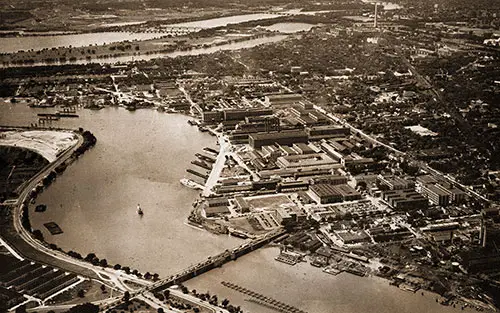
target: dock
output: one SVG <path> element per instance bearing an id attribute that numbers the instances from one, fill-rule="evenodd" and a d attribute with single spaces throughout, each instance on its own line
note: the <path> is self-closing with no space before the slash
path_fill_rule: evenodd
<path id="1" fill-rule="evenodd" d="M 197 160 L 193 160 L 192 162 L 191 160 L 191 164 L 193 164 L 210 171 L 212 170 L 212 165 L 202 161 Z"/>
<path id="2" fill-rule="evenodd" d="M 204 147 L 203 150 L 209 153 L 211 153 L 215 155 L 215 157 L 218 153 L 218 151 L 214 149 L 208 147 Z"/>
<path id="3" fill-rule="evenodd" d="M 195 156 L 199 158 L 200 160 L 211 163 L 215 163 L 216 161 L 217 160 L 213 157 L 205 155 L 200 153 L 196 153 Z"/>
<path id="4" fill-rule="evenodd" d="M 62 117 L 78 118 L 79 116 L 80 115 L 73 113 L 61 112 L 58 112 L 54 113 L 38 113 L 37 116 L 42 118 L 51 119 L 58 119 Z"/>
<path id="5" fill-rule="evenodd" d="M 196 171 L 192 169 L 189 168 L 185 170 L 187 171 L 187 172 L 194 175 L 202 178 L 206 180 L 207 178 L 208 180 L 209 175 L 207 174 L 203 174 Z"/>

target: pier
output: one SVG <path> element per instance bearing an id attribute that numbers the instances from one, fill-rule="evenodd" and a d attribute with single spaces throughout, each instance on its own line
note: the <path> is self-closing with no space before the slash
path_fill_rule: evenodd
<path id="1" fill-rule="evenodd" d="M 203 174 L 201 173 L 196 171 L 189 168 L 185 170 L 187 171 L 187 172 L 194 175 L 202 178 L 206 180 L 207 178 L 208 180 L 209 175 L 207 174 Z"/>
<path id="2" fill-rule="evenodd" d="M 201 160 L 205 161 L 206 162 L 215 163 L 216 159 L 212 157 L 199 153 L 194 154 Z"/>
<path id="3" fill-rule="evenodd" d="M 218 155 L 218 151 L 214 149 L 208 147 L 204 147 L 203 150 L 214 155 L 214 156 Z"/>
<path id="4" fill-rule="evenodd" d="M 58 112 L 54 113 L 38 113 L 37 116 L 41 118 L 50 119 L 58 119 L 61 117 L 67 117 L 78 118 L 79 116 L 78 114 L 67 112 Z"/>
<path id="5" fill-rule="evenodd" d="M 212 167 L 212 165 L 202 161 L 197 160 L 193 160 L 192 162 L 191 160 L 191 164 L 193 164 L 205 169 L 211 171 Z"/>

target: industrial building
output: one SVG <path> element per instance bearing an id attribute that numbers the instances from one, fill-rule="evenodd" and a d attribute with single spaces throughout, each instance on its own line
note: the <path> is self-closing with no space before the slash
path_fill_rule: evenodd
<path id="1" fill-rule="evenodd" d="M 450 205 L 451 195 L 446 189 L 439 185 L 427 184 L 429 185 L 422 186 L 421 191 L 422 195 L 426 196 L 432 204 L 436 205 L 445 206 Z"/>
<path id="2" fill-rule="evenodd" d="M 423 176 L 417 177 L 417 188 L 423 195 L 427 197 L 432 204 L 437 205 L 446 206 L 451 203 L 458 204 L 462 203 L 465 199 L 465 192 L 449 183 L 441 180 L 438 180 L 431 176 Z"/>
<path id="3" fill-rule="evenodd" d="M 303 97 L 299 94 L 293 93 L 285 94 L 282 93 L 278 94 L 274 94 L 266 95 L 265 98 L 265 102 L 271 106 L 273 107 L 280 106 L 288 106 L 303 100 Z"/>
<path id="4" fill-rule="evenodd" d="M 243 120 L 247 117 L 260 116 L 272 115 L 273 114 L 273 110 L 272 109 L 264 108 L 254 108 L 252 109 L 227 109 L 223 111 L 223 116 L 225 121 Z"/>
<path id="5" fill-rule="evenodd" d="M 308 145 L 304 143 L 296 143 L 292 146 L 294 150 L 295 150 L 300 154 L 311 154 L 316 152 Z"/>
<path id="6" fill-rule="evenodd" d="M 382 192 L 382 197 L 389 205 L 395 209 L 400 210 L 428 209 L 428 200 L 420 194 L 412 189 L 407 190 L 390 190 Z"/>
<path id="7" fill-rule="evenodd" d="M 316 154 L 294 155 L 282 156 L 277 158 L 276 163 L 280 168 L 284 168 L 288 169 L 293 168 L 304 168 L 313 167 L 320 168 L 329 167 L 330 169 L 335 168 L 341 168 L 340 164 L 331 158 L 327 155 L 323 153 Z"/>
<path id="8" fill-rule="evenodd" d="M 308 131 L 309 136 L 314 139 L 332 138 L 337 137 L 342 137 L 349 136 L 350 134 L 350 129 L 347 127 L 340 126 L 334 125 L 324 125 L 322 126 L 317 126 L 311 127 Z"/>
<path id="9" fill-rule="evenodd" d="M 327 184 L 336 185 L 347 184 L 348 180 L 349 179 L 345 176 L 337 175 L 323 175 L 315 177 L 314 177 L 310 179 L 310 183 L 313 184 Z"/>
<path id="10" fill-rule="evenodd" d="M 351 231 L 345 230 L 347 231 L 336 231 L 335 234 L 339 237 L 343 244 L 354 244 L 366 242 L 371 242 L 371 239 L 369 235 L 363 230 L 357 232 Z"/>
<path id="11" fill-rule="evenodd" d="M 306 213 L 304 212 L 299 208 L 295 206 L 290 206 L 292 207 L 282 207 L 276 208 L 273 214 L 274 219 L 281 225 L 286 224 L 300 222 L 304 221 L 306 218 Z"/>
<path id="12" fill-rule="evenodd" d="M 242 213 L 246 213 L 250 212 L 250 207 L 246 200 L 242 197 L 239 196 L 235 197 L 235 203 L 238 210 Z"/>
<path id="13" fill-rule="evenodd" d="M 312 199 L 319 203 L 323 204 L 339 202 L 344 201 L 349 201 L 358 200 L 362 198 L 361 194 L 353 188 L 348 185 L 341 185 L 319 184 L 315 184 L 310 187 L 310 194 Z"/>
<path id="14" fill-rule="evenodd" d="M 228 198 L 224 197 L 218 197 L 216 198 L 211 198 L 206 200 L 203 206 L 204 211 L 207 218 L 220 216 L 221 215 L 230 213 L 230 212 L 228 208 L 229 204 L 229 202 Z"/>
<path id="15" fill-rule="evenodd" d="M 256 148 L 261 148 L 262 146 L 278 144 L 279 145 L 286 145 L 290 146 L 296 143 L 308 143 L 308 136 L 306 132 L 302 130 L 291 130 L 293 131 L 270 132 L 259 133 L 249 134 L 249 143 L 251 147 Z"/>
<path id="16" fill-rule="evenodd" d="M 385 186 L 385 188 L 391 190 L 398 190 L 413 189 L 415 185 L 413 181 L 405 179 L 402 178 L 394 175 L 388 176 L 386 176 L 378 175 L 377 179 L 383 190 Z"/>

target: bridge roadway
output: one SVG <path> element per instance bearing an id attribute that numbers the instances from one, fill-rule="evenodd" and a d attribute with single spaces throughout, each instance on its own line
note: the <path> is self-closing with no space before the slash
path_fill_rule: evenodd
<path id="1" fill-rule="evenodd" d="M 251 241 L 247 242 L 232 250 L 227 250 L 215 256 L 210 257 L 207 259 L 189 267 L 179 272 L 142 289 L 139 293 L 150 291 L 154 293 L 162 291 L 173 285 L 179 284 L 214 268 L 222 266 L 223 264 L 236 259 L 252 251 L 261 247 L 282 235 L 286 232 L 283 228 L 278 230 L 264 235 Z"/>
<path id="2" fill-rule="evenodd" d="M 161 33 L 180 34 L 187 34 L 201 31 L 203 28 L 199 27 L 189 26 L 176 26 L 172 25 L 170 26 L 163 26 L 156 28 L 152 29 L 148 29 L 144 32 L 149 33 L 156 33 L 163 34 Z"/>

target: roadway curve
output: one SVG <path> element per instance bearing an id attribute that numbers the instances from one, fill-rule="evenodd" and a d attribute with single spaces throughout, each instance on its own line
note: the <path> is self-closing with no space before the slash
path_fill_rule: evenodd
<path id="1" fill-rule="evenodd" d="M 21 225 L 21 219 L 22 203 L 28 199 L 29 194 L 49 173 L 72 157 L 72 155 L 84 142 L 83 136 L 77 133 L 78 139 L 76 144 L 68 149 L 57 158 L 58 159 L 48 165 L 28 181 L 18 198 L 13 206 L 13 224 L 16 234 L 13 235 L 9 243 L 13 246 L 23 255 L 40 262 L 48 264 L 61 269 L 75 273 L 82 276 L 112 283 L 119 289 L 123 291 L 136 291 L 124 283 L 124 280 L 128 280 L 144 286 L 151 284 L 152 282 L 109 268 L 105 268 L 97 267 L 84 261 L 73 258 L 62 252 L 50 249 L 39 241 L 34 239 L 28 231 Z"/>
<path id="2" fill-rule="evenodd" d="M 98 267 L 84 261 L 73 258 L 62 252 L 50 249 L 39 241 L 34 239 L 28 231 L 21 225 L 21 218 L 22 204 L 28 197 L 30 192 L 53 170 L 71 158 L 72 154 L 84 143 L 83 137 L 77 133 L 78 139 L 77 143 L 59 156 L 56 161 L 48 165 L 28 181 L 13 206 L 13 225 L 16 233 L 8 246 L 15 246 L 16 250 L 21 254 L 29 258 L 85 277 L 90 278 L 113 285 L 118 289 L 124 292 L 129 291 L 132 298 L 136 297 L 144 300 L 154 307 L 162 307 L 168 312 L 177 312 L 170 310 L 143 294 L 155 284 L 151 281 L 141 279 L 118 270 Z M 173 290 L 172 293 L 181 298 L 197 303 L 206 309 L 207 311 L 214 312 L 218 311 L 228 313 L 227 310 L 204 303 L 189 295 L 185 295 L 180 292 Z M 115 298 L 106 299 L 94 303 L 101 306 L 111 307 L 122 301 L 120 296 Z M 75 305 L 61 305 L 59 306 L 43 306 L 32 309 L 43 311 L 58 309 L 68 309 Z M 132 288 L 125 283 L 126 280 L 136 283 L 143 287 L 136 289 Z M 221 160 L 226 159 L 222 155 Z"/>

